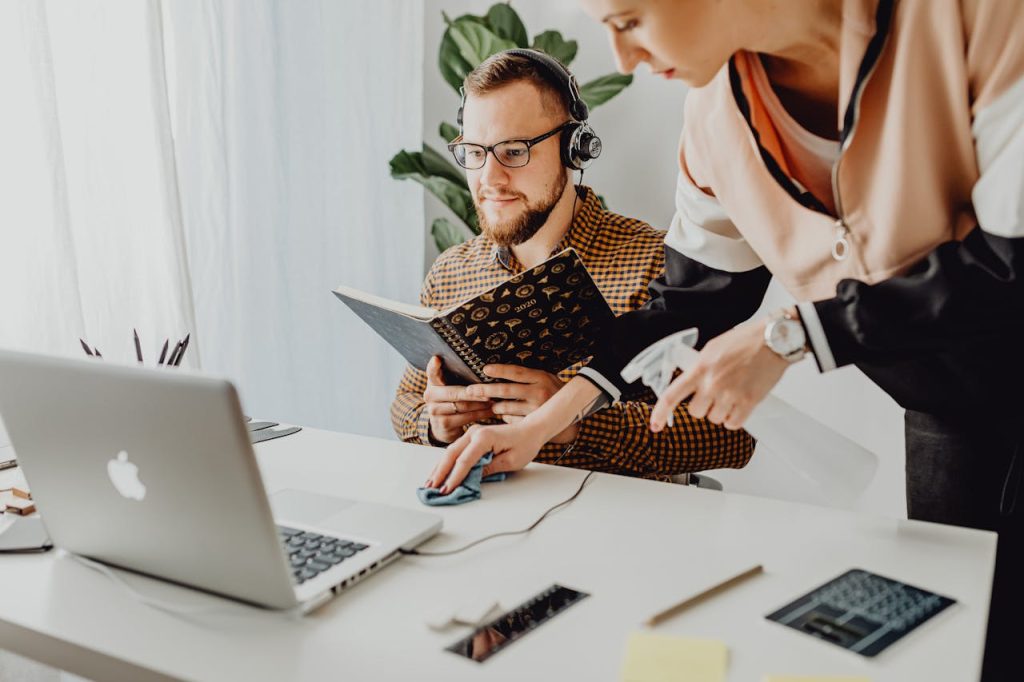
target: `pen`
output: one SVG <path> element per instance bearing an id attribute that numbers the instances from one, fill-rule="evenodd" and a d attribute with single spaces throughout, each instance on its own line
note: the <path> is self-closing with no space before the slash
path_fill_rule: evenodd
<path id="1" fill-rule="evenodd" d="M 706 600 L 750 578 L 763 572 L 763 566 L 759 564 L 709 588 L 650 617 L 644 624 L 648 626 L 653 626 L 679 613 L 688 608 Z"/>
<path id="2" fill-rule="evenodd" d="M 169 339 L 166 339 L 163 345 L 161 353 L 158 360 L 158 365 L 163 365 L 167 352 L 169 343 Z"/>
<path id="3" fill-rule="evenodd" d="M 178 341 L 174 347 L 166 363 L 169 366 L 175 366 L 177 358 L 182 346 L 182 342 Z"/>
<path id="4" fill-rule="evenodd" d="M 137 330 L 133 329 L 134 340 L 138 362 L 142 364 L 143 360 L 141 349 L 141 346 Z"/>
<path id="5" fill-rule="evenodd" d="M 175 365 L 180 365 L 184 354 L 188 346 L 190 339 L 190 333 L 188 333 L 182 343 L 181 349 L 176 362 Z"/>

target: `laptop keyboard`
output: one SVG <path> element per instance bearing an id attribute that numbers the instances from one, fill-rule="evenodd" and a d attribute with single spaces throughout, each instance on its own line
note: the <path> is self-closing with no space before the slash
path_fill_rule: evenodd
<path id="1" fill-rule="evenodd" d="M 349 541 L 334 537 L 282 526 L 277 526 L 279 534 L 292 568 L 295 582 L 300 584 L 337 565 L 367 548 L 366 544 Z"/>

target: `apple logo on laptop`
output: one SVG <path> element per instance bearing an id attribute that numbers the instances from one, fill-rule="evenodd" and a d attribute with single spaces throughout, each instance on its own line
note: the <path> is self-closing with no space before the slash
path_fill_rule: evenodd
<path id="1" fill-rule="evenodd" d="M 108 475 L 116 490 L 125 498 L 141 501 L 146 495 L 146 487 L 138 477 L 138 467 L 133 463 L 129 462 L 127 452 L 122 450 L 118 454 L 116 459 L 109 460 L 107 464 Z"/>

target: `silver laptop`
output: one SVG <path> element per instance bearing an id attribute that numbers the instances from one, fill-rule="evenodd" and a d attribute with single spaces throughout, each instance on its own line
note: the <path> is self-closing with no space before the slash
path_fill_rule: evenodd
<path id="1" fill-rule="evenodd" d="M 190 374 L 178 369 L 124 367 L 88 359 L 65 359 L 0 350 L 0 413 L 49 535 L 58 547 L 95 560 L 266 607 L 308 612 L 400 556 L 399 548 L 412 548 L 440 531 L 441 518 L 433 514 L 297 491 L 283 491 L 274 496 L 274 516 L 264 488 L 236 391 L 229 381 Z"/>

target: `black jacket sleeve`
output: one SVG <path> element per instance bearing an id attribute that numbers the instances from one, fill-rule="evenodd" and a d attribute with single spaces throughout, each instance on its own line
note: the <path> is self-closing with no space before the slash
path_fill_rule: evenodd
<path id="1" fill-rule="evenodd" d="M 759 307 L 770 280 L 770 274 L 764 265 L 745 272 L 730 272 L 711 268 L 666 246 L 665 251 L 666 261 L 665 274 L 650 284 L 651 298 L 643 308 L 622 315 L 615 319 L 598 345 L 589 367 L 621 390 L 626 390 L 628 385 L 621 377 L 620 372 L 637 354 L 648 346 L 666 336 L 690 327 L 697 327 L 700 333 L 699 346 L 750 317 Z"/>
<path id="2" fill-rule="evenodd" d="M 952 241 L 943 243 L 905 274 L 871 285 L 855 280 L 844 280 L 839 283 L 836 297 L 814 304 L 837 365 L 856 363 L 889 363 L 911 360 L 923 353 L 955 351 L 958 346 L 974 345 L 980 341 L 991 341 L 994 349 L 1003 347 L 1024 328 L 1024 238 L 1008 238 L 987 233 L 979 227 L 973 230 L 962 242 Z"/>

